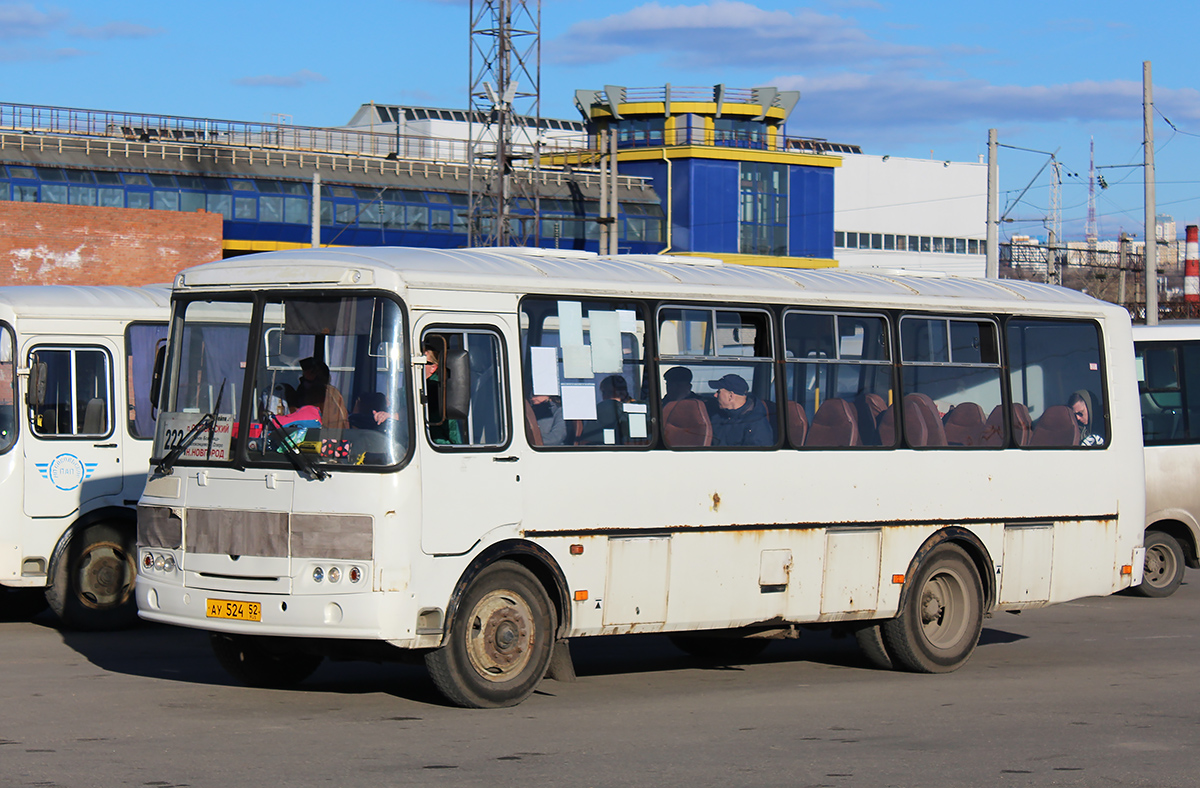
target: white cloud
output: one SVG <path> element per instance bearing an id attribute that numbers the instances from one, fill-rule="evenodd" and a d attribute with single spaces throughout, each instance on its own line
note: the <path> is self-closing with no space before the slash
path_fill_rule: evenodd
<path id="1" fill-rule="evenodd" d="M 933 54 L 929 48 L 896 44 L 872 38 L 848 19 L 803 8 L 792 11 L 769 11 L 739 0 L 715 0 L 703 4 L 667 6 L 652 2 L 625 13 L 577 23 L 562 36 L 546 44 L 547 60 L 565 64 L 607 63 L 628 56 L 662 53 L 667 65 L 676 68 L 751 67 L 786 63 L 790 66 L 857 65 L 868 63 L 907 61 L 916 62 Z"/>
<path id="2" fill-rule="evenodd" d="M 71 35 L 91 39 L 115 39 L 144 38 L 159 35 L 166 31 L 131 22 L 117 21 L 94 27 L 76 26 L 69 31 Z"/>
<path id="3" fill-rule="evenodd" d="M 301 87 L 313 83 L 326 82 L 327 78 L 320 74 L 306 69 L 302 69 L 289 75 L 265 75 L 246 77 L 233 80 L 233 84 L 241 86 L 262 87 L 281 87 L 292 88 Z"/>
<path id="4" fill-rule="evenodd" d="M 0 2 L 0 38 L 19 39 L 44 36 L 61 26 L 69 15 L 63 11 L 42 12 L 29 3 Z"/>

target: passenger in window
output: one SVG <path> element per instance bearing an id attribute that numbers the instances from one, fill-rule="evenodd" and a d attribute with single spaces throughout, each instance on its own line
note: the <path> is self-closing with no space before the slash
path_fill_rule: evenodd
<path id="1" fill-rule="evenodd" d="M 381 429 L 388 420 L 399 420 L 399 414 L 389 412 L 387 408 L 387 397 L 381 392 L 372 392 L 359 395 L 355 400 L 354 408 L 348 419 L 350 427 L 360 429 Z"/>
<path id="2" fill-rule="evenodd" d="M 349 425 L 348 416 L 343 398 L 339 390 L 330 383 L 330 370 L 324 362 L 313 357 L 308 357 L 300 360 L 301 376 L 296 387 L 284 384 L 285 399 L 292 412 L 307 406 L 314 406 L 320 410 L 322 426 L 329 429 L 344 429 Z"/>
<path id="3" fill-rule="evenodd" d="M 623 376 L 611 375 L 602 380 L 600 386 L 601 401 L 597 405 L 597 420 L 584 424 L 578 443 L 586 445 L 624 444 L 628 431 L 628 417 L 624 408 L 624 403 L 633 401 L 628 392 L 628 385 Z"/>
<path id="4" fill-rule="evenodd" d="M 442 412 L 441 386 L 442 376 L 438 347 L 440 343 L 428 342 L 424 346 L 424 353 L 426 360 L 424 367 L 427 421 L 430 440 L 436 444 L 465 445 L 463 425 L 459 419 L 444 418 Z"/>
<path id="5" fill-rule="evenodd" d="M 1104 446 L 1104 438 L 1100 429 L 1102 420 L 1094 417 L 1100 412 L 1095 408 L 1096 398 L 1086 390 L 1078 390 L 1072 394 L 1068 401 L 1068 406 L 1072 411 L 1079 430 L 1080 439 L 1079 446 Z"/>
<path id="6" fill-rule="evenodd" d="M 530 402 L 542 439 L 542 445 L 562 446 L 566 441 L 566 426 L 562 416 L 562 409 L 557 398 L 545 395 L 535 395 L 530 398 Z"/>
<path id="7" fill-rule="evenodd" d="M 736 374 L 729 374 L 707 384 L 716 391 L 717 410 L 712 414 L 712 446 L 774 446 L 774 433 L 766 406 L 763 402 L 749 393 L 749 387 L 745 380 Z"/>
<path id="8" fill-rule="evenodd" d="M 699 395 L 695 394 L 692 388 L 693 374 L 687 367 L 677 366 L 669 369 L 664 373 L 665 391 L 661 401 L 663 405 L 672 402 L 685 399 L 701 399 Z"/>

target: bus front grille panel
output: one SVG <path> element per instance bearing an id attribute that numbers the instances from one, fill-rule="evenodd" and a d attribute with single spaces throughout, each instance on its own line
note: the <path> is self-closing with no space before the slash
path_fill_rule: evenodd
<path id="1" fill-rule="evenodd" d="M 239 556 L 288 557 L 288 513 L 282 512 L 194 509 L 187 512 L 186 541 L 186 552 L 193 553 Z"/>

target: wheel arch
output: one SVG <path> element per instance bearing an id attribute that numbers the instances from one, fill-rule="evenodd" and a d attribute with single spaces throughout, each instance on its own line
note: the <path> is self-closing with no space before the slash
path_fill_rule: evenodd
<path id="1" fill-rule="evenodd" d="M 569 592 L 565 576 L 556 560 L 543 548 L 535 543 L 518 539 L 508 539 L 489 546 L 473 559 L 461 575 L 454 587 L 447 609 L 442 633 L 449 632 L 457 615 L 460 601 L 469 586 L 485 568 L 501 560 L 511 560 L 521 565 L 532 573 L 550 597 L 556 616 L 556 639 L 562 638 L 562 634 L 570 630 L 570 617 Z"/>
<path id="2" fill-rule="evenodd" d="M 984 595 L 984 614 L 994 610 L 998 597 L 997 581 L 994 562 L 987 548 L 975 533 L 966 528 L 959 526 L 950 526 L 941 529 L 926 539 L 915 553 L 908 566 L 899 600 L 899 609 L 903 609 L 912 584 L 909 581 L 916 576 L 917 571 L 930 552 L 940 545 L 949 543 L 963 549 L 977 569 L 982 583 Z"/>
<path id="3" fill-rule="evenodd" d="M 136 532 L 137 516 L 135 510 L 119 506 L 108 506 L 92 510 L 82 515 L 66 528 L 56 544 L 48 562 L 47 571 L 47 580 L 54 577 L 57 566 L 65 557 L 75 534 L 99 523 L 110 523 L 122 530 L 128 529 L 136 550 Z"/>
<path id="4" fill-rule="evenodd" d="M 1186 565 L 1191 568 L 1200 568 L 1200 545 L 1198 545 L 1195 531 L 1189 524 L 1177 519 L 1166 518 L 1157 520 L 1147 525 L 1145 529 L 1145 533 L 1157 531 L 1168 535 L 1176 539 L 1182 547 Z"/>

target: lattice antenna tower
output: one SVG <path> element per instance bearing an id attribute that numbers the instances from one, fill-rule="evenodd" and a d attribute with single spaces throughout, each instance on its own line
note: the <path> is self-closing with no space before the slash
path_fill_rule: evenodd
<path id="1" fill-rule="evenodd" d="M 468 124 L 468 233 L 471 246 L 528 245 L 536 236 L 539 208 L 536 186 L 540 169 L 540 0 L 470 0 L 470 108 Z M 535 213 L 516 220 L 513 209 L 521 201 Z"/>
<path id="2" fill-rule="evenodd" d="M 1094 266 L 1096 262 L 1097 242 L 1097 229 L 1095 209 L 1095 188 L 1094 139 L 1092 137 L 1090 145 L 1089 179 L 1088 190 L 1088 210 L 1085 234 L 1088 250 L 1088 264 Z"/>

